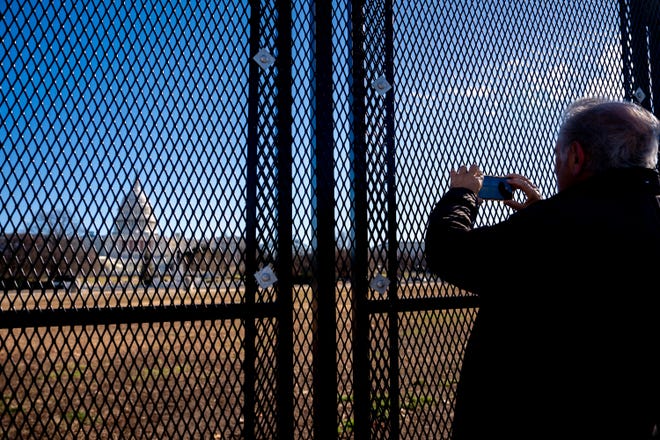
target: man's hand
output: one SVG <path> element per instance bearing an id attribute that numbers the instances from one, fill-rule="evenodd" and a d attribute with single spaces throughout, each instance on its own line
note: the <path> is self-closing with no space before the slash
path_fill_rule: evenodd
<path id="1" fill-rule="evenodd" d="M 471 190 L 476 194 L 478 194 L 483 184 L 484 175 L 477 165 L 473 164 L 468 168 L 465 166 L 461 166 L 455 171 L 450 169 L 450 188 L 465 188 Z"/>
<path id="2" fill-rule="evenodd" d="M 525 195 L 525 199 L 522 203 L 515 200 L 507 200 L 503 202 L 506 205 L 515 210 L 520 210 L 539 200 L 544 198 L 536 186 L 526 177 L 518 174 L 508 174 L 507 179 L 508 183 L 515 189 L 520 189 Z"/>

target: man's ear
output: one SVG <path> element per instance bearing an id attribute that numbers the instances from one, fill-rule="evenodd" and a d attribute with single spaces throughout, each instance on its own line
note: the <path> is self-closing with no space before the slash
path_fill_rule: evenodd
<path id="1" fill-rule="evenodd" d="M 573 141 L 569 146 L 568 153 L 568 158 L 567 165 L 570 171 L 573 176 L 577 176 L 581 174 L 584 169 L 585 159 L 585 153 L 583 148 L 581 144 L 577 141 Z"/>

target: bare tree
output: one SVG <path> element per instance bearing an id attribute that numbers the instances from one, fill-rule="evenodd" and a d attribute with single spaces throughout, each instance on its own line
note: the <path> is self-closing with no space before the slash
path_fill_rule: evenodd
<path id="1" fill-rule="evenodd" d="M 36 221 L 36 226 L 38 230 L 33 232 L 41 233 L 46 236 L 51 235 L 57 237 L 71 236 L 78 235 L 80 231 L 80 220 L 77 215 L 63 208 L 55 208 L 51 211 L 42 211 L 38 213 Z"/>

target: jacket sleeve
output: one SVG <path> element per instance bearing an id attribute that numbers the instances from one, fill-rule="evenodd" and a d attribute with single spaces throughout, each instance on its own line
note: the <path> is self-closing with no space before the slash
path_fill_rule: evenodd
<path id="1" fill-rule="evenodd" d="M 462 250 L 468 232 L 472 230 L 478 212 L 477 195 L 473 192 L 464 188 L 450 188 L 436 204 L 429 215 L 425 238 L 425 249 L 427 269 L 432 273 L 447 281 L 461 285 L 469 284 L 470 273 L 472 265 L 464 259 L 464 254 Z"/>

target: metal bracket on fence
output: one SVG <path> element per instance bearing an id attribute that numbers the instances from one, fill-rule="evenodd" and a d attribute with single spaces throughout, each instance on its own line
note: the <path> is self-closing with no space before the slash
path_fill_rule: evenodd
<path id="1" fill-rule="evenodd" d="M 261 68 L 265 70 L 272 66 L 275 61 L 275 57 L 268 52 L 267 50 L 262 48 L 257 53 L 253 58 L 253 59 Z"/>
<path id="2" fill-rule="evenodd" d="M 645 100 L 646 96 L 646 95 L 642 89 L 641 87 L 638 87 L 636 91 L 634 92 L 634 96 L 640 104 Z"/>
<path id="3" fill-rule="evenodd" d="M 372 82 L 372 86 L 376 91 L 378 93 L 382 96 L 386 94 L 392 87 L 390 83 L 386 79 L 385 75 L 382 75 L 376 79 Z"/>
<path id="4" fill-rule="evenodd" d="M 265 289 L 269 287 L 274 284 L 277 280 L 277 278 L 270 266 L 266 266 L 261 269 L 254 274 L 256 281 L 260 287 Z"/>
<path id="5" fill-rule="evenodd" d="M 380 294 L 384 294 L 387 290 L 390 283 L 389 279 L 385 277 L 378 273 L 370 282 L 370 287 L 375 290 L 379 292 Z"/>

